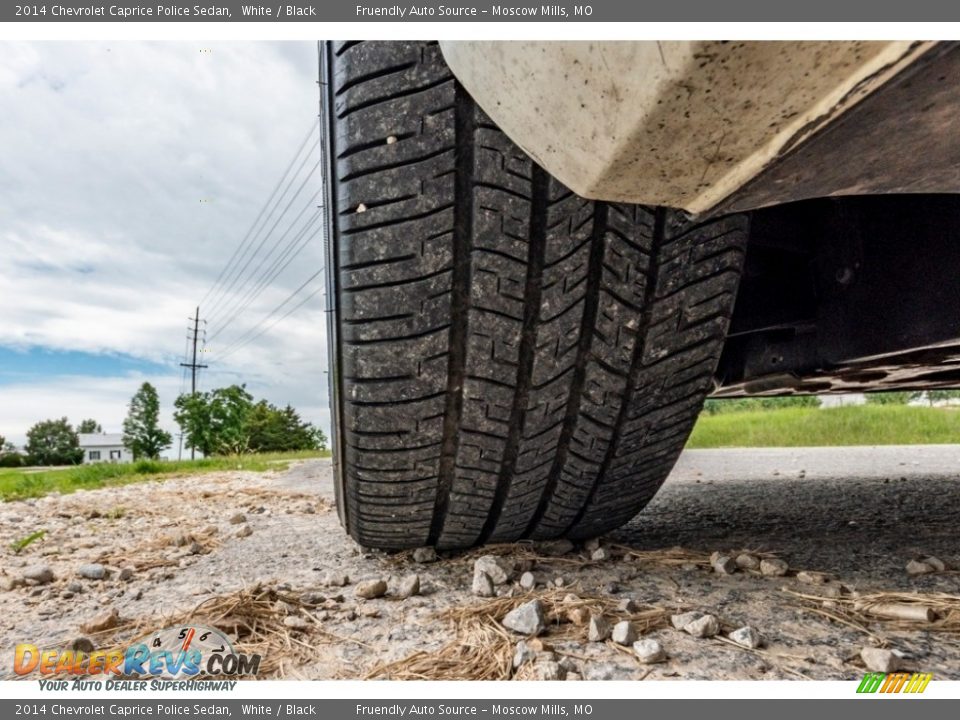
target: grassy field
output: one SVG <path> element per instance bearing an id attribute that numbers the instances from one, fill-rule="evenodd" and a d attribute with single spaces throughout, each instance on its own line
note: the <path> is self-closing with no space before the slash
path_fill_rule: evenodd
<path id="1" fill-rule="evenodd" d="M 687 448 L 841 446 L 856 445 L 921 444 L 960 443 L 960 409 L 933 408 L 898 405 L 864 405 L 825 409 L 801 407 L 702 414 L 687 444 Z"/>
<path id="2" fill-rule="evenodd" d="M 232 470 L 264 471 L 272 469 L 284 469 L 290 461 L 318 457 L 329 457 L 329 451 L 308 451 L 299 452 L 217 457 L 196 460 L 174 461 L 141 461 L 125 464 L 101 464 L 28 470 L 0 468 L 0 500 L 11 500 L 42 496 L 53 491 L 68 493 L 81 489 L 90 489 L 111 485 L 119 485 L 142 481 L 164 476 L 173 476 L 206 472 Z"/>

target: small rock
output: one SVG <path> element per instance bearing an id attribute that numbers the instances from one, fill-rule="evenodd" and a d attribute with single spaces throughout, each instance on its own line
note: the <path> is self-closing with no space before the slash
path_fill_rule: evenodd
<path id="1" fill-rule="evenodd" d="M 415 574 L 406 575 L 400 582 L 396 594 L 399 599 L 407 599 L 420 593 L 420 577 Z"/>
<path id="2" fill-rule="evenodd" d="M 632 624 L 628 621 L 622 621 L 615 624 L 611 634 L 611 639 L 617 644 L 625 646 L 630 646 L 636 641 L 637 637 L 636 632 Z"/>
<path id="3" fill-rule="evenodd" d="M 577 626 L 585 625 L 590 620 L 590 613 L 588 609 L 584 607 L 579 607 L 571 609 L 567 613 L 567 620 Z"/>
<path id="4" fill-rule="evenodd" d="M 15 577 L 4 575 L 0 577 L 0 590 L 9 591 L 22 586 L 25 584 L 25 579 L 20 577 Z"/>
<path id="5" fill-rule="evenodd" d="M 938 558 L 933 556 L 930 556 L 923 558 L 922 562 L 923 562 L 931 567 L 937 572 L 943 572 L 946 570 L 946 566 L 944 562 Z"/>
<path id="6" fill-rule="evenodd" d="M 553 583 L 555 587 L 560 588 L 564 587 L 566 580 L 561 576 L 559 576 L 554 579 Z"/>
<path id="7" fill-rule="evenodd" d="M 602 547 L 595 550 L 591 553 L 591 559 L 594 561 L 604 561 L 610 559 L 610 554 L 606 548 L 602 548 Z"/>
<path id="8" fill-rule="evenodd" d="M 551 644 L 538 637 L 534 637 L 527 640 L 527 643 L 529 647 L 539 654 L 542 653 L 552 653 L 554 648 Z"/>
<path id="9" fill-rule="evenodd" d="M 365 204 L 361 203 L 356 206 L 355 212 L 359 214 L 362 213 L 366 212 L 367 208 Z"/>
<path id="10" fill-rule="evenodd" d="M 532 572 L 527 571 L 521 575 L 519 583 L 521 588 L 527 591 L 533 590 L 536 586 L 536 579 Z"/>
<path id="11" fill-rule="evenodd" d="M 79 593 L 83 591 L 83 586 L 80 582 L 76 581 L 72 581 L 67 584 L 66 589 L 74 593 Z"/>
<path id="12" fill-rule="evenodd" d="M 524 663 L 530 662 L 536 659 L 537 655 L 536 651 L 529 647 L 526 641 L 522 640 L 517 643 L 513 659 L 513 665 L 514 669 L 521 667 Z"/>
<path id="13" fill-rule="evenodd" d="M 701 614 L 696 612 L 686 612 L 684 613 L 675 614 L 671 616 L 671 623 L 674 628 L 679 630 L 683 630 L 687 624 L 701 617 Z"/>
<path id="14" fill-rule="evenodd" d="M 619 602 L 618 608 L 620 612 L 625 613 L 631 614 L 637 612 L 638 608 L 637 604 L 633 599 L 629 598 L 625 598 Z"/>
<path id="15" fill-rule="evenodd" d="M 728 635 L 729 639 L 739 645 L 746 648 L 755 649 L 759 647 L 762 643 L 762 638 L 758 631 L 750 626 L 745 626 L 735 630 Z"/>
<path id="16" fill-rule="evenodd" d="M 662 662 L 666 660 L 666 655 L 660 642 L 654 639 L 647 638 L 636 641 L 632 645 L 634 652 L 641 663 L 646 664 L 652 664 Z"/>
<path id="17" fill-rule="evenodd" d="M 115 608 L 111 609 L 97 616 L 92 620 L 85 624 L 81 625 L 81 630 L 88 633 L 97 633 L 117 627 L 120 623 L 119 611 Z"/>
<path id="18" fill-rule="evenodd" d="M 860 651 L 860 656 L 866 666 L 867 669 L 873 672 L 895 672 L 901 667 L 901 658 L 892 651 L 887 649 L 877 648 L 865 648 Z"/>
<path id="19" fill-rule="evenodd" d="M 510 611 L 503 619 L 502 625 L 508 629 L 519 634 L 537 636 L 545 630 L 545 620 L 542 606 L 539 600 L 532 600 Z"/>
<path id="20" fill-rule="evenodd" d="M 934 567 L 931 565 L 925 562 L 914 560 L 910 560 L 906 566 L 906 571 L 908 574 L 913 576 L 918 575 L 929 574 L 934 572 Z"/>
<path id="21" fill-rule="evenodd" d="M 802 583 L 814 585 L 821 585 L 825 583 L 827 579 L 826 575 L 822 573 L 809 571 L 799 571 L 796 576 L 798 581 Z"/>
<path id="22" fill-rule="evenodd" d="M 556 557 L 565 555 L 573 551 L 575 547 L 571 541 L 563 539 L 549 541 L 539 543 L 535 546 L 535 550 L 540 554 L 545 556 Z"/>
<path id="23" fill-rule="evenodd" d="M 563 680 L 567 674 L 560 664 L 554 661 L 544 660 L 539 660 L 532 665 L 533 671 L 534 679 L 544 681 L 556 681 Z"/>
<path id="24" fill-rule="evenodd" d="M 289 615 L 285 617 L 283 622 L 284 626 L 292 629 L 302 631 L 308 629 L 310 625 L 306 620 L 296 615 Z"/>
<path id="25" fill-rule="evenodd" d="M 739 568 L 747 570 L 758 570 L 760 567 L 760 559 L 755 555 L 748 553 L 740 553 L 735 560 L 736 563 Z"/>
<path id="26" fill-rule="evenodd" d="M 358 583 L 354 590 L 354 594 L 358 597 L 364 599 L 374 599 L 382 597 L 387 593 L 387 583 L 381 579 L 375 579 Z"/>
<path id="27" fill-rule="evenodd" d="M 78 569 L 78 575 L 87 579 L 94 580 L 101 580 L 105 578 L 106 574 L 106 569 L 102 564 L 95 563 L 82 565 Z"/>
<path id="28" fill-rule="evenodd" d="M 611 625 L 606 619 L 598 615 L 594 615 L 590 618 L 588 630 L 588 640 L 591 642 L 602 642 L 608 639 L 611 633 Z"/>
<path id="29" fill-rule="evenodd" d="M 190 543 L 188 550 L 191 554 L 202 554 L 203 548 L 198 542 L 194 541 L 194 542 Z"/>
<path id="30" fill-rule="evenodd" d="M 604 593 L 611 594 L 617 594 L 620 590 L 619 584 L 615 581 L 610 581 L 605 584 L 602 589 Z"/>
<path id="31" fill-rule="evenodd" d="M 365 606 L 358 609 L 361 616 L 369 618 L 380 618 L 380 612 L 379 608 L 372 606 Z"/>
<path id="32" fill-rule="evenodd" d="M 486 555 L 477 559 L 474 564 L 474 572 L 478 571 L 486 573 L 495 585 L 501 585 L 509 581 L 514 571 L 514 566 L 513 562 L 503 557 L 491 555 Z"/>
<path id="33" fill-rule="evenodd" d="M 769 576 L 785 576 L 788 570 L 788 564 L 783 560 L 776 558 L 766 558 L 760 561 L 760 570 L 762 575 Z"/>
<path id="34" fill-rule="evenodd" d="M 71 599 L 74 597 L 74 593 L 68 590 L 64 590 L 60 593 L 60 597 L 63 599 Z"/>
<path id="35" fill-rule="evenodd" d="M 599 538 L 592 538 L 587 540 L 582 544 L 585 550 L 591 553 L 600 548 L 601 543 Z"/>
<path id="36" fill-rule="evenodd" d="M 386 144 L 389 145 L 395 144 L 397 141 L 397 137 L 393 135 L 391 135 L 386 138 Z"/>
<path id="37" fill-rule="evenodd" d="M 350 583 L 350 578 L 346 574 L 330 571 L 324 575 L 322 580 L 323 584 L 329 586 L 344 587 Z"/>
<path id="38" fill-rule="evenodd" d="M 54 574 L 52 570 L 49 566 L 41 565 L 27 567 L 23 574 L 24 579 L 38 585 L 48 584 L 54 580 Z"/>
<path id="39" fill-rule="evenodd" d="M 318 591 L 307 591 L 300 595 L 300 602 L 304 605 L 313 606 L 322 604 L 326 601 L 326 597 Z"/>
<path id="40" fill-rule="evenodd" d="M 249 536 L 253 533 L 252 529 L 249 524 L 245 524 L 241 529 L 236 532 L 235 536 L 238 538 L 244 538 Z"/>
<path id="41" fill-rule="evenodd" d="M 134 572 L 132 568 L 128 567 L 124 567 L 119 571 L 118 576 L 119 581 L 128 581 L 132 579 Z"/>
<path id="42" fill-rule="evenodd" d="M 439 558 L 434 547 L 422 547 L 414 550 L 412 556 L 413 561 L 417 563 L 423 564 L 436 562 Z"/>
<path id="43" fill-rule="evenodd" d="M 718 620 L 714 615 L 706 614 L 686 624 L 682 630 L 695 637 L 704 638 L 712 637 L 718 634 L 720 629 Z"/>
<path id="44" fill-rule="evenodd" d="M 738 567 L 734 559 L 728 556 L 719 556 L 712 564 L 714 571 L 719 574 L 728 575 L 735 573 Z"/>
<path id="45" fill-rule="evenodd" d="M 70 643 L 70 647 L 74 652 L 91 653 L 95 651 L 95 645 L 91 640 L 85 637 L 77 637 Z"/>
<path id="46" fill-rule="evenodd" d="M 244 513 L 240 512 L 233 514 L 229 519 L 229 524 L 241 524 L 247 522 L 247 519 Z"/>
<path id="47" fill-rule="evenodd" d="M 494 597 L 496 593 L 493 583 L 489 576 L 484 572 L 479 570 L 475 570 L 471 588 L 471 592 L 475 595 L 481 597 Z"/>

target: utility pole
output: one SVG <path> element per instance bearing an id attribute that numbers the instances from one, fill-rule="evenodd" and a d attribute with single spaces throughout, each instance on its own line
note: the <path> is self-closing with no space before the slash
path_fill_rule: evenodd
<path id="1" fill-rule="evenodd" d="M 197 363 L 197 346 L 199 334 L 199 308 L 197 306 L 195 316 L 193 320 L 192 347 L 192 362 L 188 363 L 180 363 L 181 366 L 190 368 L 191 372 L 191 395 L 196 395 L 196 384 L 197 370 L 203 368 L 207 368 L 207 365 Z M 191 447 L 191 459 L 195 459 L 195 448 Z"/>

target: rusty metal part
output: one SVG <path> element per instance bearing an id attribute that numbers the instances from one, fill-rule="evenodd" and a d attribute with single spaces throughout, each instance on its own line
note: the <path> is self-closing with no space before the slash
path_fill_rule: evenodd
<path id="1" fill-rule="evenodd" d="M 777 159 L 714 210 L 717 214 L 816 197 L 845 195 L 960 192 L 960 134 L 958 127 L 960 108 L 960 43 L 941 43 L 883 87 L 818 132 Z"/>

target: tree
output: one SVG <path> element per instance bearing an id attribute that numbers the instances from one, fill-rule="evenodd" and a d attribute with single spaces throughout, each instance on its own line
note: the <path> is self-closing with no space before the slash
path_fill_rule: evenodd
<path id="1" fill-rule="evenodd" d="M 247 450 L 248 440 L 246 429 L 247 418 L 253 406 L 252 397 L 245 389 L 245 385 L 233 385 L 226 388 L 220 388 L 210 392 L 210 415 L 215 441 L 214 452 L 218 454 L 238 454 Z"/>
<path id="2" fill-rule="evenodd" d="M 247 419 L 246 429 L 248 437 L 248 449 L 254 452 L 275 452 L 320 449 L 325 449 L 326 438 L 322 431 L 302 419 L 293 407 L 288 405 L 281 410 L 264 399 L 252 407 Z"/>
<path id="3" fill-rule="evenodd" d="M 931 406 L 938 402 L 946 402 L 960 398 L 960 390 L 930 390 L 926 392 L 928 404 Z"/>
<path id="4" fill-rule="evenodd" d="M 209 393 L 194 393 L 181 395 L 176 399 L 174 417 L 181 429 L 186 447 L 194 449 L 200 452 L 205 456 L 213 455 L 215 441 L 210 414 Z"/>
<path id="5" fill-rule="evenodd" d="M 184 433 L 186 446 L 199 450 L 205 455 L 240 453 L 248 450 L 247 420 L 253 408 L 252 398 L 243 385 L 234 385 L 204 393 L 182 394 L 175 403 L 176 410 L 174 417 Z"/>
<path id="6" fill-rule="evenodd" d="M 83 452 L 79 445 L 79 439 L 66 417 L 56 420 L 46 420 L 37 423 L 28 430 L 26 450 L 31 464 L 44 465 L 52 465 L 75 464 L 82 462 Z"/>
<path id="7" fill-rule="evenodd" d="M 24 458 L 21 454 L 17 452 L 16 447 L 10 442 L 6 441 L 5 437 L 0 434 L 0 467 L 10 468 L 23 466 L 24 462 Z"/>
<path id="8" fill-rule="evenodd" d="M 313 430 L 313 449 L 322 450 L 324 451 L 328 449 L 328 440 L 322 428 L 314 427 Z"/>
<path id="9" fill-rule="evenodd" d="M 907 391 L 891 391 L 889 392 L 875 392 L 866 394 L 866 403 L 872 405 L 905 405 L 918 396 L 918 393 Z"/>
<path id="10" fill-rule="evenodd" d="M 159 398 L 156 390 L 149 382 L 144 382 L 131 399 L 127 416 L 123 423 L 123 443 L 132 453 L 135 459 L 142 458 L 156 459 L 161 451 L 172 444 L 172 438 L 170 434 L 159 427 Z"/>
<path id="11" fill-rule="evenodd" d="M 102 427 L 95 419 L 84 419 L 78 426 L 76 431 L 80 434 L 98 434 L 103 432 Z"/>

